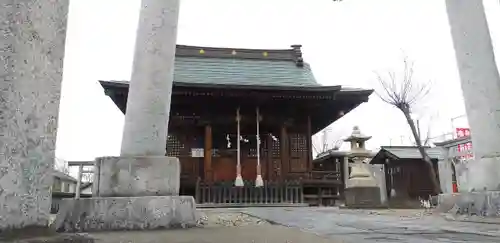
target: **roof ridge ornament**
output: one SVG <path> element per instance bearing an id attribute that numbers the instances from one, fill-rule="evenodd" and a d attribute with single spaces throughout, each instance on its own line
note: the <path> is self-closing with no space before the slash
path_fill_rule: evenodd
<path id="1" fill-rule="evenodd" d="M 294 59 L 296 63 L 297 68 L 298 67 L 303 67 L 304 65 L 302 54 L 301 47 L 303 46 L 299 44 L 295 44 L 290 46 L 294 49 L 292 50 L 293 52 Z"/>

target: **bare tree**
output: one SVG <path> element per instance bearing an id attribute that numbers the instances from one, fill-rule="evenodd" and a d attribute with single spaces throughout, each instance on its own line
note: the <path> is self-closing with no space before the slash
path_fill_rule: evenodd
<path id="1" fill-rule="evenodd" d="M 343 140 L 338 136 L 333 135 L 332 129 L 329 127 L 323 130 L 319 139 L 319 144 L 318 142 L 311 144 L 314 146 L 312 146 L 317 155 L 324 153 L 331 150 L 339 150 L 343 142 Z"/>
<path id="2" fill-rule="evenodd" d="M 380 92 L 376 92 L 382 101 L 400 110 L 404 115 L 413 135 L 417 147 L 423 159 L 426 163 L 429 171 L 434 190 L 437 194 L 441 192 L 433 162 L 432 162 L 425 149 L 414 121 L 411 116 L 412 112 L 412 108 L 426 96 L 431 91 L 431 83 L 418 83 L 413 80 L 414 70 L 414 63 L 408 60 L 406 55 L 403 60 L 404 66 L 402 77 L 397 77 L 394 72 L 388 72 L 385 77 L 376 72 L 377 79 L 380 84 L 381 88 Z"/>
<path id="3" fill-rule="evenodd" d="M 82 173 L 82 177 L 81 178 L 83 182 L 93 182 L 94 175 L 93 171 L 92 173 Z M 86 172 L 90 171 L 88 167 L 84 167 L 84 169 Z"/>
<path id="4" fill-rule="evenodd" d="M 434 114 L 429 117 L 429 119 L 426 123 L 426 129 L 427 129 L 425 134 L 422 134 L 421 129 L 420 119 L 415 119 L 416 125 L 417 133 L 423 146 L 430 146 L 434 137 L 433 137 L 431 132 L 433 122 L 435 118 L 436 114 Z M 411 143 L 415 146 L 417 146 L 417 143 L 415 139 L 411 137 L 409 137 Z"/>
<path id="5" fill-rule="evenodd" d="M 69 167 L 67 163 L 68 162 L 64 160 L 59 158 L 55 158 L 55 162 L 54 165 L 55 169 L 61 172 L 62 172 L 67 175 L 70 175 L 70 172 Z"/>

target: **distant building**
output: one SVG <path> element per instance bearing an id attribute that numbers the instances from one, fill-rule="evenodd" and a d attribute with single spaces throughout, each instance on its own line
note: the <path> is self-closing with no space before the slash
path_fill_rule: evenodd
<path id="1" fill-rule="evenodd" d="M 84 195 L 92 195 L 92 182 L 84 182 L 86 183 L 82 183 L 81 188 L 80 186 L 81 190 L 81 194 Z"/>
<path id="2" fill-rule="evenodd" d="M 426 199 L 439 193 L 435 191 L 431 182 L 429 171 L 426 163 L 422 158 L 421 154 L 416 146 L 382 146 L 378 153 L 374 156 L 370 162 L 370 164 L 383 164 L 386 178 L 386 187 L 388 195 L 390 201 L 394 199 L 390 195 L 391 190 L 394 190 L 399 199 L 417 199 L 422 198 Z M 438 172 L 438 161 L 443 159 L 442 149 L 435 147 L 425 147 L 425 150 L 433 163 L 435 171 Z"/>
<path id="3" fill-rule="evenodd" d="M 53 192 L 74 193 L 75 193 L 76 189 L 77 180 L 73 177 L 62 172 L 57 170 L 54 170 L 53 175 L 54 177 L 52 189 Z"/>

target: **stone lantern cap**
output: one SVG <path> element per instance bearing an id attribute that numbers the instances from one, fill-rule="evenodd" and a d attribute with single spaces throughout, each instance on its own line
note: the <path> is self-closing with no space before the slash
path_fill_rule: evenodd
<path id="1" fill-rule="evenodd" d="M 344 141 L 349 142 L 353 141 L 358 142 L 363 142 L 368 140 L 372 138 L 372 136 L 369 136 L 362 134 L 360 129 L 359 126 L 354 126 L 351 134 L 348 138 L 344 139 Z"/>

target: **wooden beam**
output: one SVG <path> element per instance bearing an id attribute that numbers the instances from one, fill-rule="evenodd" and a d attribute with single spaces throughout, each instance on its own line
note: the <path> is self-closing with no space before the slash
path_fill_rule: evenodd
<path id="1" fill-rule="evenodd" d="M 204 150 L 204 171 L 205 181 L 212 181 L 212 152 L 212 146 L 213 148 L 212 141 L 212 128 L 210 124 L 206 124 L 208 125 L 205 125 L 205 129 Z"/>
<path id="2" fill-rule="evenodd" d="M 94 166 L 95 162 L 96 161 L 68 161 L 68 166 L 78 166 L 82 165 L 83 166 Z"/>
<path id="3" fill-rule="evenodd" d="M 312 171 L 313 166 L 312 163 L 312 134 L 311 121 L 311 117 L 312 116 L 308 115 L 307 120 L 307 141 L 308 151 L 307 155 L 308 171 Z"/>

